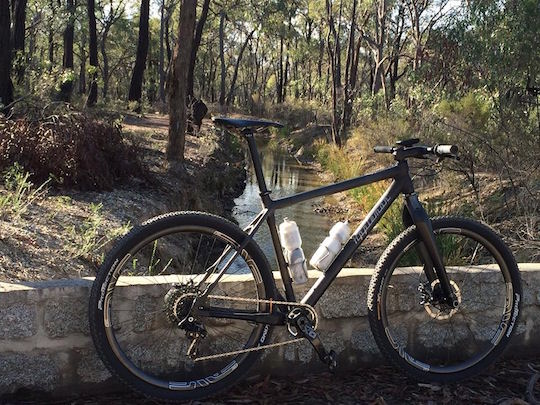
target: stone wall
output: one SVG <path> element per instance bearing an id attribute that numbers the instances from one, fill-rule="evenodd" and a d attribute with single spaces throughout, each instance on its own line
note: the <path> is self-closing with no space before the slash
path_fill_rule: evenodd
<path id="1" fill-rule="evenodd" d="M 92 279 L 40 282 L 0 283 L 0 395 L 23 389 L 51 392 L 60 395 L 77 390 L 81 392 L 115 386 L 116 384 L 95 353 L 89 333 L 87 314 L 87 302 Z M 325 347 L 337 351 L 339 367 L 344 370 L 374 365 L 383 361 L 371 334 L 367 318 L 366 296 L 372 269 L 344 269 L 316 307 L 321 321 L 318 330 Z M 507 356 L 533 355 L 540 352 L 540 264 L 521 264 L 524 291 L 521 319 Z M 308 342 L 300 342 L 264 352 L 262 363 L 253 369 L 252 375 L 269 373 L 278 374 L 300 373 L 325 368 L 318 360 Z M 152 295 L 148 288 L 141 288 L 144 281 L 140 280 L 126 285 L 126 292 L 131 298 L 146 303 Z M 310 275 L 310 282 L 296 292 L 302 297 L 320 274 L 314 270 Z M 147 325 L 143 318 L 139 327 L 141 333 L 154 333 L 161 325 Z M 290 338 L 282 327 L 277 330 L 272 341 Z M 407 313 L 406 301 L 399 299 L 394 304 L 403 310 L 404 318 Z M 480 277 L 476 281 L 480 290 L 490 280 Z M 243 282 L 241 277 L 233 282 L 238 286 Z M 162 361 L 164 356 L 155 356 L 156 361 Z"/>

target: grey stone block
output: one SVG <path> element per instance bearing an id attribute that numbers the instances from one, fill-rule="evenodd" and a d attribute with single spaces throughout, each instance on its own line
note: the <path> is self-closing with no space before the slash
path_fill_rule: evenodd
<path id="1" fill-rule="evenodd" d="M 81 298 L 79 299 L 64 299 L 56 301 L 50 301 L 45 305 L 44 324 L 45 330 L 49 337 L 54 338 L 60 338 L 65 337 L 73 333 L 82 333 L 89 336 L 87 300 Z"/>
<path id="2" fill-rule="evenodd" d="M 299 342 L 290 344 L 285 347 L 284 358 L 289 361 L 299 361 L 302 363 L 310 363 L 313 358 L 314 350 L 310 343 L 307 340 Z"/>
<path id="3" fill-rule="evenodd" d="M 535 304 L 538 297 L 535 296 L 537 286 L 535 284 L 531 284 L 530 281 L 523 281 L 522 285 L 523 289 L 522 304 L 524 306 L 533 305 Z"/>
<path id="4" fill-rule="evenodd" d="M 344 318 L 367 315 L 367 287 L 355 283 L 353 284 L 343 284 L 331 286 L 322 297 L 320 301 L 320 311 L 325 318 Z"/>
<path id="5" fill-rule="evenodd" d="M 105 381 L 111 377 L 110 373 L 105 366 L 94 350 L 84 351 L 81 354 L 81 359 L 78 364 L 76 372 L 79 377 L 81 382 L 90 383 L 97 383 Z"/>
<path id="6" fill-rule="evenodd" d="M 32 336 L 36 334 L 37 328 L 37 315 L 35 305 L 28 305 L 21 303 L 19 303 L 5 308 L 0 308 L 0 339 L 18 339 Z"/>
<path id="7" fill-rule="evenodd" d="M 13 392 L 22 387 L 27 388 L 33 388 L 41 390 L 51 390 L 59 384 L 60 377 L 59 369 L 53 360 L 49 355 L 36 352 L 28 353 L 4 353 L 0 354 L 0 391 L 4 393 Z"/>
<path id="8" fill-rule="evenodd" d="M 366 353 L 375 354 L 379 352 L 378 348 L 372 334 L 370 330 L 362 329 L 364 330 L 354 330 L 351 337 L 351 345 L 353 350 L 357 350 Z"/>

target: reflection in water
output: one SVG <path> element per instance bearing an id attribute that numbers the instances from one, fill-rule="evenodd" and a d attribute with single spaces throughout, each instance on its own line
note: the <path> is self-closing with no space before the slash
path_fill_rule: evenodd
<path id="1" fill-rule="evenodd" d="M 264 144 L 259 144 L 260 157 L 262 162 L 264 177 L 273 199 L 290 195 L 318 187 L 322 185 L 319 177 L 316 172 L 298 163 L 295 159 L 285 152 L 273 152 L 267 149 Z M 278 227 L 285 217 L 295 221 L 299 228 L 303 242 L 302 247 L 308 260 L 328 233 L 333 223 L 329 218 L 313 212 L 313 205 L 321 202 L 321 198 L 308 201 L 276 211 L 276 220 Z M 246 186 L 242 195 L 236 199 L 233 214 L 240 226 L 244 228 L 262 208 L 258 187 L 250 158 L 249 163 Z M 262 224 L 254 238 L 270 261 L 273 270 L 277 270 L 274 250 L 267 224 Z"/>

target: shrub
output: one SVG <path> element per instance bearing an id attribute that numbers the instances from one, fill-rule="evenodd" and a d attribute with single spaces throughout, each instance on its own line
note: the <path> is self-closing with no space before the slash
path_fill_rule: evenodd
<path id="1" fill-rule="evenodd" d="M 122 135 L 120 126 L 111 124 L 78 114 L 72 113 L 38 120 L 21 119 L 11 120 L 0 118 L 0 170 L 2 171 L 16 163 L 24 167 L 26 171 L 32 173 L 32 179 L 37 182 L 42 182 L 51 177 L 61 186 L 90 190 L 110 189 L 120 182 L 134 175 L 143 175 L 142 167 L 134 146 L 127 143 Z"/>
<path id="2" fill-rule="evenodd" d="M 359 155 L 345 149 L 341 149 L 334 145 L 325 145 L 317 144 L 317 159 L 325 169 L 329 171 L 339 180 L 344 180 L 358 176 L 367 171 L 368 162 Z M 366 213 L 374 206 L 387 187 L 387 182 L 383 183 L 379 182 L 350 190 L 349 193 L 360 205 Z M 383 232 L 388 242 L 403 230 L 401 214 L 401 208 L 399 204 L 393 203 L 381 219 L 377 226 L 379 230 Z M 350 157 L 354 155 L 354 159 Z"/>
<path id="3" fill-rule="evenodd" d="M 292 129 L 304 128 L 311 123 L 327 124 L 331 122 L 331 116 L 326 108 L 314 102 L 303 102 L 299 100 L 294 100 L 278 104 L 269 105 L 265 105 L 263 111 L 264 116 L 267 116 L 273 119 L 281 121 L 286 124 Z"/>
<path id="4" fill-rule="evenodd" d="M 38 187 L 34 187 L 33 183 L 29 181 L 30 174 L 24 171 L 22 167 L 16 163 L 7 169 L 3 176 L 5 191 L 0 194 L 0 219 L 7 217 L 8 218 L 19 217 L 26 212 L 29 205 L 38 200 L 44 197 L 47 192 L 47 186 L 49 179 Z"/>

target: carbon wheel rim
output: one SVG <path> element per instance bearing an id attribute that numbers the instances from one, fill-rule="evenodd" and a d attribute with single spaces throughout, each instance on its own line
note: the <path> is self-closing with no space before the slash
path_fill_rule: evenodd
<path id="1" fill-rule="evenodd" d="M 210 386 L 223 380 L 236 370 L 249 355 L 248 353 L 198 362 L 186 355 L 190 341 L 175 322 L 187 314 L 182 311 L 186 294 L 175 292 L 178 286 L 186 286 L 191 281 L 195 284 L 202 279 L 202 269 L 208 268 L 220 254 L 226 246 L 232 246 L 233 250 L 240 248 L 234 239 L 211 228 L 199 226 L 180 226 L 159 232 L 138 243 L 122 258 L 115 261 L 103 286 L 99 305 L 103 306 L 105 335 L 113 357 L 133 376 L 153 386 L 170 390 L 187 391 Z M 205 318 L 196 320 L 206 328 L 208 334 L 199 345 L 199 355 L 211 355 L 251 347 L 258 344 L 264 329 L 263 325 L 248 324 L 244 321 Z M 253 299 L 264 298 L 264 287 L 258 267 L 244 249 L 211 293 L 215 295 Z M 210 305 L 229 308 L 259 310 L 259 304 L 251 302 L 239 302 L 223 300 L 209 300 Z M 222 260 L 221 265 L 232 256 L 232 252 Z"/>
<path id="2" fill-rule="evenodd" d="M 385 334 L 396 354 L 404 361 L 421 371 L 442 374 L 459 372 L 471 368 L 486 358 L 513 329 L 517 315 L 513 310 L 515 298 L 510 273 L 504 259 L 491 243 L 476 233 L 463 228 L 445 227 L 434 231 L 454 292 L 458 294 L 460 302 L 456 310 L 441 305 L 435 300 L 427 303 L 421 303 L 426 297 L 425 289 L 432 284 L 427 281 L 415 250 L 419 240 L 413 240 L 400 252 L 382 281 L 377 301 L 377 312 L 382 322 Z"/>

